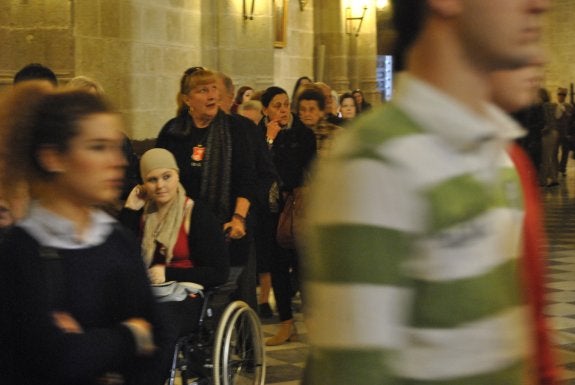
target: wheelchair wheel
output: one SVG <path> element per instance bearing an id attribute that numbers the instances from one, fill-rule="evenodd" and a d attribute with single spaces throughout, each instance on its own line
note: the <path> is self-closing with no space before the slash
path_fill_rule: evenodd
<path id="1" fill-rule="evenodd" d="M 263 385 L 265 381 L 265 354 L 260 322 L 257 315 L 245 302 L 235 301 L 227 306 L 219 321 L 214 343 L 213 368 L 213 385 Z"/>
<path id="2" fill-rule="evenodd" d="M 210 381 L 211 369 L 210 360 L 206 362 L 205 357 L 209 357 L 212 350 L 211 344 L 205 345 L 199 340 L 199 334 L 180 338 L 175 349 L 172 360 L 172 364 L 168 380 L 166 385 L 211 385 Z"/>

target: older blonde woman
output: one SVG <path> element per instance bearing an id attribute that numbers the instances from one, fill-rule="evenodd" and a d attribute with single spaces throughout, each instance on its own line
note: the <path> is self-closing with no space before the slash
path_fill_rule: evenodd
<path id="1" fill-rule="evenodd" d="M 205 202 L 222 223 L 225 230 L 229 229 L 231 239 L 241 239 L 246 235 L 245 219 L 248 213 L 255 181 L 254 161 L 251 152 L 245 150 L 248 146 L 242 121 L 221 111 L 219 107 L 219 94 L 214 73 L 199 67 L 193 67 L 184 73 L 180 83 L 180 93 L 181 105 L 177 117 L 169 121 L 162 129 L 158 137 L 156 146 L 166 149 L 173 153 L 180 170 L 180 175 L 182 183 L 191 198 Z"/>
<path id="2" fill-rule="evenodd" d="M 223 230 L 229 234 L 231 264 L 238 268 L 232 270 L 236 273 L 243 272 L 245 279 L 240 280 L 240 297 L 254 308 L 257 306 L 255 284 L 255 271 L 251 271 L 253 258 L 250 258 L 253 246 L 252 236 L 248 229 L 248 213 L 256 188 L 256 176 L 254 155 L 246 134 L 250 129 L 249 122 L 238 116 L 226 114 L 220 107 L 220 92 L 217 86 L 217 79 L 214 73 L 201 67 L 192 67 L 184 72 L 180 82 L 179 99 L 181 103 L 177 116 L 166 123 L 158 136 L 156 147 L 164 148 L 173 153 L 180 171 L 181 182 L 190 197 L 196 201 L 205 203 L 219 220 Z"/>

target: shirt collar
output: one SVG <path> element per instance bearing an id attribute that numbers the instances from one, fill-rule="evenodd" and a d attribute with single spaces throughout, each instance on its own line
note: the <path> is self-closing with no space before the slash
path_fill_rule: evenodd
<path id="1" fill-rule="evenodd" d="M 509 115 L 493 104 L 487 102 L 485 107 L 486 115 L 477 114 L 455 99 L 427 83 L 407 73 L 398 76 L 398 91 L 395 103 L 421 126 L 443 138 L 453 146 L 463 151 L 472 149 L 484 142 L 492 140 L 508 141 L 524 135 L 524 130 Z"/>
<path id="2" fill-rule="evenodd" d="M 28 215 L 16 224 L 24 229 L 38 241 L 41 245 L 50 247 L 66 249 L 77 249 L 95 246 L 103 243 L 112 231 L 115 220 L 110 216 L 102 211 L 94 209 L 91 213 L 91 223 L 81 239 L 77 236 L 73 222 L 54 213 L 43 207 L 36 201 L 31 204 Z"/>

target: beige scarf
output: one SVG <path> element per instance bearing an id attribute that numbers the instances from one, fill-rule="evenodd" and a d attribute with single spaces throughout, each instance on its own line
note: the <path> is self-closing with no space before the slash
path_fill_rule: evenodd
<path id="1" fill-rule="evenodd" d="M 164 250 L 166 259 L 166 265 L 169 264 L 173 256 L 173 249 L 178 237 L 181 225 L 183 220 L 186 216 L 186 212 L 190 212 L 192 208 L 191 205 L 186 204 L 186 194 L 183 186 L 179 184 L 176 196 L 171 203 L 166 213 L 162 219 L 159 216 L 158 208 L 154 201 L 149 201 L 144 208 L 144 228 L 142 240 L 142 249 L 145 265 L 150 268 L 157 245 Z M 193 201 L 190 201 L 193 206 Z"/>

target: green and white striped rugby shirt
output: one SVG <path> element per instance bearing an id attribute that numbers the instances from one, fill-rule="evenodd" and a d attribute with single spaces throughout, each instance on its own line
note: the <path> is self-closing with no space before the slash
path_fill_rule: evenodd
<path id="1" fill-rule="evenodd" d="M 518 260 L 520 252 L 523 205 L 518 176 L 505 150 L 508 141 L 523 132 L 504 113 L 492 106 L 486 106 L 487 118 L 475 115 L 444 94 L 409 76 L 404 76 L 398 100 L 363 117 L 336 140 L 332 154 L 320 163 L 313 178 L 308 207 L 304 258 L 306 314 L 311 348 L 304 384 L 356 385 L 397 384 L 488 385 L 524 384 L 532 365 L 531 320 L 520 288 Z"/>

